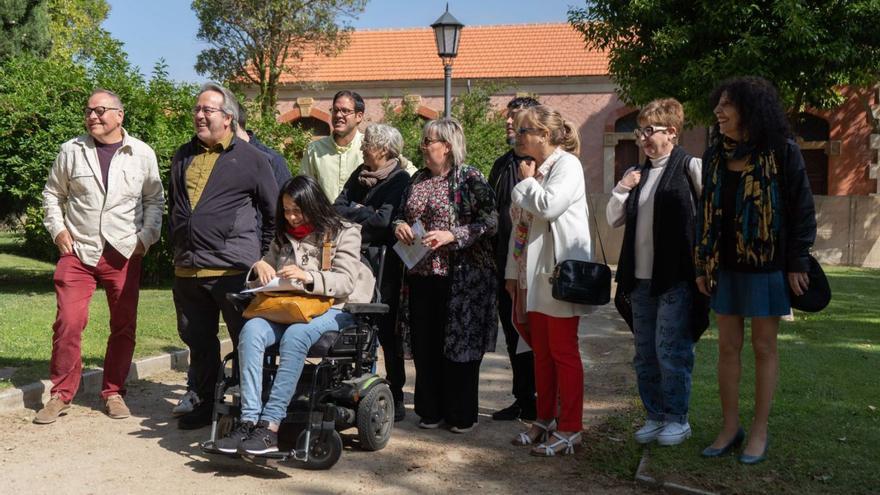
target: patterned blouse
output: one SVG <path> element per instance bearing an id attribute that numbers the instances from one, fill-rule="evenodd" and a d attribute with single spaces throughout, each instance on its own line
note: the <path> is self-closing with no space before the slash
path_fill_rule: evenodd
<path id="1" fill-rule="evenodd" d="M 442 176 L 434 176 L 413 184 L 410 195 L 404 209 L 404 216 L 407 223 L 412 225 L 417 221 L 421 221 L 427 233 L 433 230 L 442 230 L 453 231 L 453 227 L 450 222 L 449 174 Z M 450 245 L 446 245 L 428 253 L 410 270 L 410 274 L 425 276 L 447 276 L 449 272 L 449 255 Z"/>

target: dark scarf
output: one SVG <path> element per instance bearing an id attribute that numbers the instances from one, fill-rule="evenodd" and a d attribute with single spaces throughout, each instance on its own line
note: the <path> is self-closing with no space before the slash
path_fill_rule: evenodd
<path id="1" fill-rule="evenodd" d="M 398 160 L 395 158 L 388 161 L 385 166 L 375 171 L 372 171 L 364 165 L 359 173 L 358 178 L 359 183 L 365 187 L 370 188 L 374 187 L 379 182 L 388 178 L 389 176 L 397 167 Z"/>
<path id="2" fill-rule="evenodd" d="M 780 193 L 777 175 L 777 162 L 773 150 L 759 151 L 749 143 L 741 143 L 725 138 L 721 146 L 716 146 L 711 152 L 704 177 L 704 198 L 701 204 L 702 221 L 697 235 L 696 258 L 698 267 L 707 277 L 710 288 L 714 287 L 720 260 L 720 250 L 718 244 L 722 227 L 722 185 L 727 161 L 748 158 L 737 189 L 735 218 L 737 262 L 760 268 L 772 265 L 774 258 L 781 225 L 780 208 Z"/>
<path id="3" fill-rule="evenodd" d="M 693 157 L 688 154 L 679 146 L 675 146 L 660 177 L 654 195 L 653 244 L 654 258 L 652 273 L 651 294 L 655 296 L 661 294 L 680 281 L 692 281 L 695 277 L 692 255 L 695 225 L 694 206 L 696 202 L 695 193 L 688 174 L 687 167 Z M 625 204 L 626 218 L 624 238 L 616 278 L 620 288 L 625 293 L 631 292 L 635 283 L 635 243 L 639 198 L 651 167 L 651 159 L 647 159 L 639 168 L 642 179 L 630 193 Z"/>

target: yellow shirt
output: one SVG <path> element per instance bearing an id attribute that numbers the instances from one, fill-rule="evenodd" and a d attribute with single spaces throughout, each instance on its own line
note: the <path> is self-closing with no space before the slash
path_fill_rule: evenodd
<path id="1" fill-rule="evenodd" d="M 230 144 L 232 139 L 232 134 L 231 132 L 218 143 L 213 146 L 209 147 L 199 142 L 203 152 L 195 156 L 186 171 L 185 178 L 187 191 L 189 196 L 192 208 L 195 209 L 197 204 L 219 156 Z"/>
<path id="2" fill-rule="evenodd" d="M 315 141 L 309 144 L 301 162 L 300 174 L 315 178 L 332 204 L 335 201 L 352 172 L 363 162 L 363 155 L 361 149 L 363 141 L 363 134 L 357 129 L 353 140 L 345 147 L 341 147 L 336 144 L 332 135 Z"/>

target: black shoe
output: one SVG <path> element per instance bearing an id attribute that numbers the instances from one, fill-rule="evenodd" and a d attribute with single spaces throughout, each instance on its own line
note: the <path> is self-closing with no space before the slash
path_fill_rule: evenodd
<path id="1" fill-rule="evenodd" d="M 523 420 L 530 421 L 535 421 L 537 418 L 536 404 L 534 400 L 532 400 L 526 403 L 519 402 L 520 408 L 520 413 L 519 418 Z"/>
<path id="2" fill-rule="evenodd" d="M 701 456 L 709 458 L 720 457 L 728 454 L 741 445 L 745 437 L 745 433 L 741 426 L 739 427 L 733 439 L 726 445 L 720 448 L 713 448 L 710 446 L 706 448 L 702 451 Z"/>
<path id="3" fill-rule="evenodd" d="M 403 400 L 394 400 L 394 421 L 399 422 L 405 419 L 406 413 L 405 406 Z"/>
<path id="4" fill-rule="evenodd" d="M 207 401 L 201 403 L 190 412 L 183 415 L 178 418 L 178 429 L 189 430 L 198 429 L 210 425 L 212 421 L 213 401 Z"/>
<path id="5" fill-rule="evenodd" d="M 512 421 L 517 419 L 521 417 L 521 408 L 518 402 L 514 402 L 513 404 L 492 414 L 492 419 L 498 421 Z"/>
<path id="6" fill-rule="evenodd" d="M 260 420 L 257 424 L 251 431 L 247 438 L 241 442 L 240 451 L 245 453 L 254 455 L 270 453 L 278 451 L 278 437 L 277 432 L 270 431 L 268 421 Z"/>
<path id="7" fill-rule="evenodd" d="M 230 432 L 224 437 L 218 440 L 215 445 L 218 450 L 225 453 L 237 453 L 242 442 L 247 439 L 251 431 L 255 426 L 253 422 L 249 421 L 246 421 L 239 424 L 239 427 Z"/>

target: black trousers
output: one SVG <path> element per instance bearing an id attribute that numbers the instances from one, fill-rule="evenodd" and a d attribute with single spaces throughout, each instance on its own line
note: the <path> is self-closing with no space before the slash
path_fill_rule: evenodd
<path id="1" fill-rule="evenodd" d="M 386 269 L 386 275 L 391 278 L 387 282 L 383 281 L 382 294 L 382 299 L 384 303 L 389 305 L 389 312 L 381 317 L 378 322 L 379 329 L 378 336 L 383 352 L 386 374 L 386 378 L 389 382 L 394 401 L 404 401 L 403 388 L 406 382 L 405 362 L 403 356 L 401 343 L 396 330 L 397 317 L 400 298 L 400 281 L 401 274 L 399 269 L 395 271 Z M 386 257 L 386 263 L 393 262 L 400 264 L 400 261 Z"/>
<path id="2" fill-rule="evenodd" d="M 512 300 L 504 287 L 504 283 L 502 279 L 499 283 L 498 298 L 498 312 L 505 338 L 507 350 L 511 365 L 512 375 L 512 393 L 518 403 L 523 405 L 535 402 L 534 356 L 532 351 L 517 354 L 516 350 L 520 337 L 513 325 L 512 318 Z"/>
<path id="3" fill-rule="evenodd" d="M 197 393 L 202 400 L 209 403 L 213 401 L 220 363 L 219 318 L 221 314 L 227 326 L 234 348 L 237 347 L 238 336 L 245 321 L 241 313 L 234 308 L 226 298 L 227 293 L 241 291 L 244 286 L 246 274 L 226 276 L 197 278 L 185 277 L 175 277 L 172 289 L 173 298 L 177 315 L 178 331 L 180 337 L 190 350 L 190 366 L 188 372 L 188 386 Z"/>
<path id="4" fill-rule="evenodd" d="M 443 277 L 430 277 L 410 276 L 410 317 L 413 358 L 416 370 L 415 395 L 415 413 L 427 422 L 445 421 L 449 426 L 468 427 L 477 422 L 479 372 L 481 360 L 461 363 L 449 360 L 444 354 L 444 347 L 450 286 L 450 279 Z"/>

